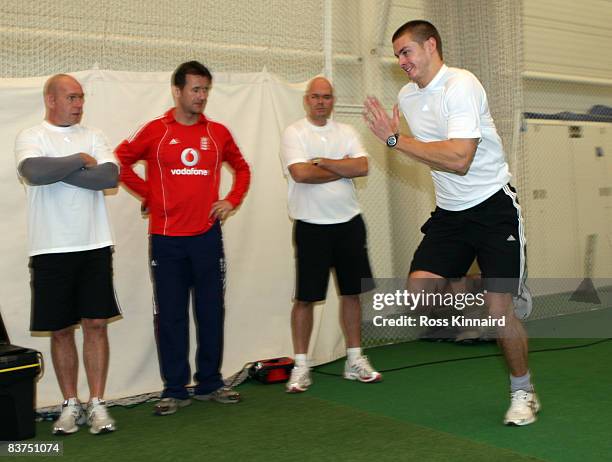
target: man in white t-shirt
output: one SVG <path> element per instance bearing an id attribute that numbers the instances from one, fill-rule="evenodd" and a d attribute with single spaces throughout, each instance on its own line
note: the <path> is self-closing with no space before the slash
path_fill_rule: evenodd
<path id="1" fill-rule="evenodd" d="M 359 294 L 373 288 L 372 276 L 367 251 L 366 229 L 357 200 L 352 178 L 368 175 L 368 157 L 353 127 L 330 120 L 335 101 L 332 85 L 324 77 L 318 77 L 309 82 L 304 98 L 304 105 L 307 117 L 287 127 L 282 138 L 281 157 L 288 184 L 288 201 L 289 215 L 294 221 L 294 236 L 296 251 L 296 288 L 291 320 L 296 365 L 286 386 L 288 393 L 304 392 L 312 383 L 307 358 L 308 348 L 313 325 L 313 303 L 325 300 L 331 267 L 335 269 L 341 301 L 341 321 L 345 336 L 347 355 L 344 374 L 346 379 L 368 383 L 379 382 L 382 378 L 381 374 L 374 370 L 361 350 L 361 310 Z"/>
<path id="2" fill-rule="evenodd" d="M 376 97 L 368 97 L 365 102 L 364 117 L 371 131 L 388 146 L 430 167 L 436 194 L 436 209 L 421 229 L 425 236 L 416 251 L 411 265 L 408 284 L 411 289 L 441 279 L 453 280 L 464 276 L 476 257 L 481 270 L 485 292 L 485 302 L 493 319 L 502 321 L 498 327 L 498 340 L 510 372 L 511 404 L 503 423 L 510 425 L 527 425 L 535 421 L 540 405 L 531 383 L 527 360 L 527 336 L 521 322 L 513 313 L 513 298 L 528 297 L 525 286 L 525 241 L 521 211 L 515 190 L 509 185 L 510 175 L 502 145 L 489 110 L 486 94 L 479 80 L 467 70 L 447 67 L 443 62 L 441 37 L 435 27 L 427 21 L 417 20 L 406 23 L 395 32 L 392 39 L 394 51 L 400 66 L 412 81 L 403 87 L 398 96 L 399 105 L 414 137 L 399 134 L 399 108 L 395 106 L 390 118 Z"/>
<path id="3" fill-rule="evenodd" d="M 61 414 L 53 427 L 54 434 L 72 434 L 87 421 L 93 434 L 115 431 L 115 422 L 108 414 L 103 397 L 108 369 L 109 355 L 107 320 L 120 314 L 115 297 L 112 278 L 112 239 L 104 197 L 103 189 L 117 187 L 118 167 L 103 132 L 79 125 L 83 113 L 84 93 L 78 81 L 69 75 L 59 74 L 48 79 L 44 87 L 45 119 L 42 123 L 20 132 L 15 141 L 15 155 L 18 174 L 26 188 L 28 207 L 28 233 L 32 296 L 31 331 L 51 331 L 51 353 L 55 371 L 64 400 Z M 73 328 L 79 322 L 83 330 L 83 353 L 90 394 L 86 413 L 77 397 L 78 358 Z"/>

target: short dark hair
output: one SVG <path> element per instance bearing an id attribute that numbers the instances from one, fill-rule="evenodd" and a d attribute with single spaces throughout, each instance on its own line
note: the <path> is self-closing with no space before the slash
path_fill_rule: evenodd
<path id="1" fill-rule="evenodd" d="M 414 41 L 422 45 L 427 40 L 432 37 L 436 40 L 436 48 L 441 59 L 443 58 L 442 41 L 439 33 L 435 26 L 429 22 L 424 20 L 412 20 L 404 24 L 396 30 L 392 37 L 392 42 L 395 42 L 397 39 L 405 34 L 409 33 Z"/>
<path id="2" fill-rule="evenodd" d="M 172 85 L 182 89 L 184 88 L 186 81 L 186 75 L 198 75 L 207 78 L 212 82 L 212 76 L 209 70 L 204 65 L 197 61 L 191 61 L 180 64 L 173 73 L 171 79 Z"/>

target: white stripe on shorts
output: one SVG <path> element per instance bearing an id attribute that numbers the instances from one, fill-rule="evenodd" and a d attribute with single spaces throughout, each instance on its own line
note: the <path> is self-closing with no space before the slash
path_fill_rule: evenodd
<path id="1" fill-rule="evenodd" d="M 520 247 L 520 265 L 519 280 L 518 295 L 521 296 L 525 286 L 527 276 L 526 265 L 526 250 L 525 252 L 526 240 L 524 230 L 524 221 L 522 215 L 521 207 L 518 202 L 516 193 L 511 190 L 507 183 L 503 188 L 504 193 L 512 199 L 513 204 L 517 211 L 518 223 L 518 230 L 519 236 L 518 236 Z"/>

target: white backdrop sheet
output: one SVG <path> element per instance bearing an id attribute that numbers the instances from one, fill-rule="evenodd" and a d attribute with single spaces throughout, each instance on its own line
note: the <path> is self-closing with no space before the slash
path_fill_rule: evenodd
<path id="1" fill-rule="evenodd" d="M 294 253 L 292 243 L 292 224 L 287 215 L 286 186 L 279 160 L 279 140 L 284 127 L 303 116 L 302 97 L 305 84 L 289 84 L 264 71 L 252 74 L 217 74 L 205 114 L 229 127 L 252 169 L 252 185 L 241 208 L 223 226 L 228 268 L 227 277 L 224 362 L 222 372 L 228 376 L 249 361 L 292 354 L 289 324 L 294 282 Z M 0 309 L 12 343 L 42 351 L 47 365 L 45 375 L 38 384 L 37 407 L 59 403 L 61 396 L 51 364 L 48 336 L 32 336 L 29 332 L 30 296 L 26 233 L 25 192 L 16 175 L 13 151 L 15 135 L 22 129 L 36 124 L 44 118 L 42 87 L 47 77 L 21 79 L 0 79 L 0 208 L 3 217 L 0 223 Z M 152 294 L 147 261 L 148 244 L 147 223 L 140 215 L 140 203 L 121 187 L 106 196 L 116 243 L 114 258 L 115 286 L 124 317 L 109 326 L 111 357 L 106 397 L 110 399 L 158 390 L 162 388 L 153 333 Z M 84 124 L 103 129 L 113 147 L 148 120 L 159 115 L 172 105 L 168 73 L 143 73 L 89 70 L 72 74 L 83 84 L 86 95 Z M 338 321 L 338 303 L 334 285 L 330 284 L 327 303 L 318 308 L 310 351 L 315 364 L 335 359 L 343 355 L 344 343 Z M 81 361 L 78 392 L 82 400 L 88 398 L 88 391 Z M 225 170 L 221 192 L 228 192 L 232 179 L 231 172 Z M 77 343 L 81 358 L 82 333 L 77 329 Z M 195 346 L 192 326 L 191 356 L 193 365 Z"/>

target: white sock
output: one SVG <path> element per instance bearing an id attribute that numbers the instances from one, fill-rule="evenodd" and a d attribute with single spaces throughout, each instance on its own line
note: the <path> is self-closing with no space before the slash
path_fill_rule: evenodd
<path id="1" fill-rule="evenodd" d="M 350 364 L 355 362 L 358 358 L 362 356 L 362 351 L 361 347 L 356 347 L 352 348 L 347 348 L 347 359 L 349 363 Z"/>
<path id="2" fill-rule="evenodd" d="M 98 397 L 93 397 L 90 402 L 92 406 L 98 405 L 99 404 L 103 402 L 103 399 L 102 399 Z"/>
<path id="3" fill-rule="evenodd" d="M 533 386 L 531 383 L 529 370 L 526 374 L 520 377 L 516 377 L 510 374 L 511 392 L 514 392 L 519 390 L 523 390 L 529 392 L 533 392 Z"/>
<path id="4" fill-rule="evenodd" d="M 295 354 L 295 365 L 298 367 L 306 367 L 308 366 L 307 355 L 308 354 Z"/>
<path id="5" fill-rule="evenodd" d="M 63 401 L 68 405 L 76 405 L 80 404 L 80 403 L 77 397 L 71 397 Z"/>

